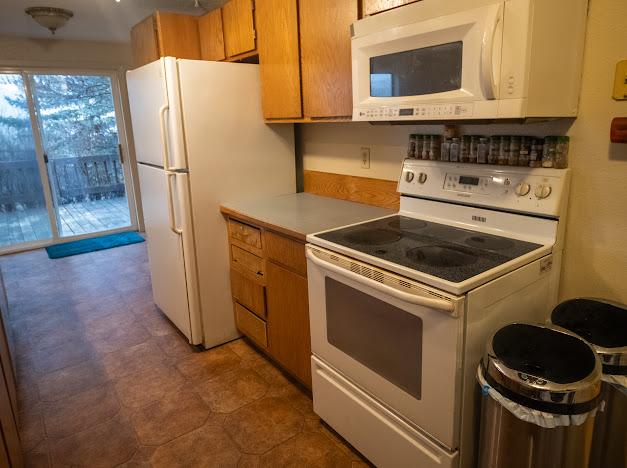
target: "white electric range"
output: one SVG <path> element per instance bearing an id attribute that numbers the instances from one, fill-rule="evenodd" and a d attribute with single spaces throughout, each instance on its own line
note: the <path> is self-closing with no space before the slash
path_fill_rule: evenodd
<path id="1" fill-rule="evenodd" d="M 314 411 L 378 467 L 473 467 L 477 424 L 475 373 L 488 337 L 502 325 L 520 320 L 543 321 L 556 304 L 569 182 L 569 170 L 527 168 L 445 163 L 406 159 L 397 189 L 402 194 L 399 214 L 310 235 L 307 246 Z"/>

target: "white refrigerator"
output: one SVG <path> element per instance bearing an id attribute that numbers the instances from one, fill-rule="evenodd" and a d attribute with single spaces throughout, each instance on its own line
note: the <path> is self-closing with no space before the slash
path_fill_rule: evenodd
<path id="1" fill-rule="evenodd" d="M 127 73 L 127 81 L 151 276 L 154 302 L 193 344 L 201 344 L 209 348 L 239 337 L 234 321 L 230 288 L 228 240 L 226 223 L 219 211 L 220 202 L 257 197 L 266 197 L 295 192 L 295 162 L 293 126 L 288 124 L 266 125 L 262 116 L 258 65 L 176 59 L 167 57 Z"/>

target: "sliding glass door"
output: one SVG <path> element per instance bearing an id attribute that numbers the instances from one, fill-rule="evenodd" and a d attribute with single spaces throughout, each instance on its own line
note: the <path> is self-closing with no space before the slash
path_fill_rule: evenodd
<path id="1" fill-rule="evenodd" d="M 98 234 L 132 227 L 135 222 L 128 194 L 129 166 L 124 160 L 123 129 L 120 125 L 119 98 L 112 76 L 99 74 L 56 74 L 22 70 L 21 73 L 0 73 L 0 144 L 0 197 L 4 197 L 0 206 L 0 249 L 21 248 L 30 245 Z"/>

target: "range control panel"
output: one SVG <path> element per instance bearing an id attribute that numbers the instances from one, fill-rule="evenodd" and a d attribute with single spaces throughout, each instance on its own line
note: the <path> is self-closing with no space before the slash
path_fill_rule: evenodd
<path id="1" fill-rule="evenodd" d="M 570 174 L 567 169 L 552 169 L 451 163 L 408 159 L 404 162 L 398 188 L 399 192 L 406 195 L 507 210 L 556 217 L 560 215 L 568 188 Z"/>

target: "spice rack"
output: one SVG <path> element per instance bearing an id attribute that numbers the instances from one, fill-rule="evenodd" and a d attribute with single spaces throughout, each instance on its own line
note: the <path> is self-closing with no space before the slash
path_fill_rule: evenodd
<path id="1" fill-rule="evenodd" d="M 466 135 L 458 137 L 447 137 L 436 135 L 410 134 L 407 157 L 413 159 L 434 160 L 452 162 L 487 164 L 510 166 L 557 168 L 566 168 L 568 164 L 569 136 L 548 136 L 541 138 L 526 136 L 510 136 L 504 135 L 492 136 Z"/>

